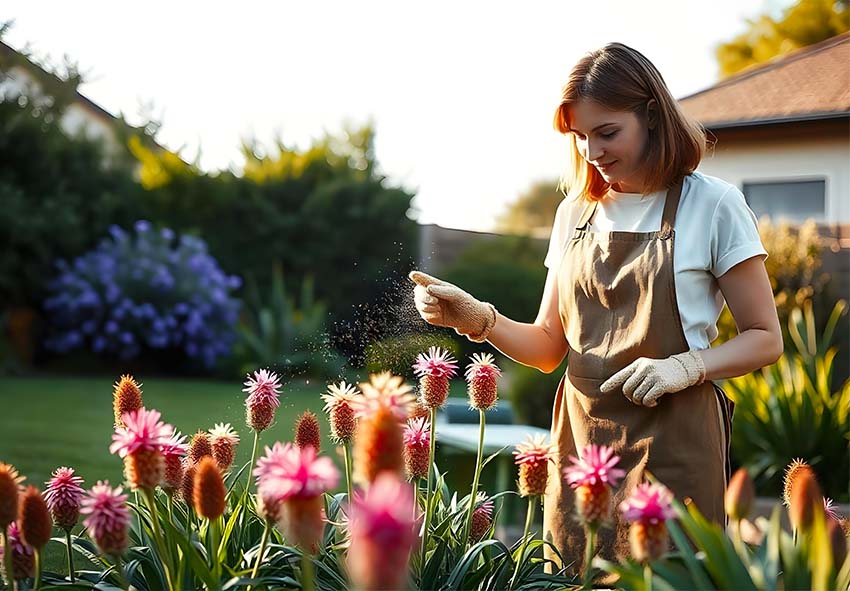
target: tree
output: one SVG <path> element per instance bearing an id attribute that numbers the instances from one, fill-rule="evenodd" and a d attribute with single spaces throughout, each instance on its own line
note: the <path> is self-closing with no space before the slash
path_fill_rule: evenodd
<path id="1" fill-rule="evenodd" d="M 563 194 L 557 189 L 557 181 L 552 180 L 534 182 L 529 189 L 519 196 L 515 201 L 508 205 L 507 210 L 498 218 L 497 227 L 500 232 L 526 235 L 551 230 L 558 205 L 563 198 Z"/>
<path id="2" fill-rule="evenodd" d="M 727 77 L 755 65 L 766 62 L 776 57 L 819 42 L 850 30 L 850 0 L 801 0 L 786 9 L 777 21 L 769 15 L 763 15 L 754 20 L 748 20 L 749 29 L 728 42 L 720 44 L 716 49 L 716 58 L 720 66 L 722 77 Z"/>

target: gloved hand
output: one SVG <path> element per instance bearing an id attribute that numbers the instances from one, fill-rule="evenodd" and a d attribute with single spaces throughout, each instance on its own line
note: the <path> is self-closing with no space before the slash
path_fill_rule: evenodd
<path id="1" fill-rule="evenodd" d="M 704 381 L 706 372 L 703 360 L 696 351 L 688 351 L 662 359 L 639 358 L 612 376 L 599 387 L 603 393 L 609 392 L 622 385 L 623 394 L 635 404 L 651 407 L 656 406 L 659 398 L 664 394 L 677 392 L 694 385 L 700 384 Z"/>
<path id="2" fill-rule="evenodd" d="M 416 307 L 423 319 L 432 325 L 450 327 L 473 342 L 484 342 L 487 338 L 496 322 L 496 310 L 492 304 L 480 301 L 458 287 L 452 284 L 418 271 L 412 271 L 408 277 L 417 285 L 414 289 L 414 298 Z"/>

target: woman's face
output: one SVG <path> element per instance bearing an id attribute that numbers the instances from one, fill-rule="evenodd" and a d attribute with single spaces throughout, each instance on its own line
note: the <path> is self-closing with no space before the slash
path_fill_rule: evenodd
<path id="1" fill-rule="evenodd" d="M 643 172 L 642 161 L 648 138 L 647 125 L 635 113 L 628 111 L 611 111 L 593 101 L 580 100 L 571 106 L 571 116 L 570 127 L 575 136 L 576 145 L 583 158 L 597 169 L 603 178 L 617 191 L 639 193 L 643 188 Z"/>

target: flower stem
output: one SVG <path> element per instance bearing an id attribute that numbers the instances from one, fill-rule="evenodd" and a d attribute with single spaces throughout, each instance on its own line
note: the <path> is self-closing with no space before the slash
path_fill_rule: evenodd
<path id="1" fill-rule="evenodd" d="M 429 410 L 430 414 L 430 435 L 429 456 L 428 471 L 426 487 L 424 523 L 422 541 L 422 564 L 424 568 L 427 551 L 427 544 L 432 511 L 431 506 L 432 481 L 435 477 L 434 470 L 435 456 L 436 434 L 435 424 L 437 408 L 432 406 Z"/>
<path id="2" fill-rule="evenodd" d="M 16 589 L 16 582 L 12 574 L 13 572 L 13 557 L 11 551 L 7 551 L 10 547 L 9 537 L 5 528 L 2 530 L 3 546 L 4 550 L 3 555 L 4 565 L 4 569 L 7 575 L 9 589 L 13 591 Z"/>
<path id="3" fill-rule="evenodd" d="M 510 583 L 509 590 L 512 590 L 516 584 L 518 578 L 520 567 L 523 561 L 526 547 L 527 547 L 528 535 L 533 518 L 535 504 L 538 500 L 538 496 L 530 496 L 528 499 L 528 505 L 525 525 L 520 552 L 516 561 L 515 570 Z"/>
<path id="4" fill-rule="evenodd" d="M 483 453 L 485 426 L 485 411 L 479 408 L 479 438 L 477 459 L 475 467 L 472 488 L 470 497 L 468 514 L 465 527 L 463 531 L 463 537 L 460 544 L 465 545 L 468 540 L 471 528 L 472 520 L 476 502 L 478 487 L 483 458 Z"/>
<path id="5" fill-rule="evenodd" d="M 271 523 L 266 519 L 264 529 L 261 540 L 259 549 L 252 572 L 251 578 L 253 579 L 258 576 L 259 568 L 263 558 L 271 528 Z M 251 586 L 249 586 L 247 591 L 251 591 Z"/>
<path id="6" fill-rule="evenodd" d="M 251 458 L 248 469 L 247 482 L 243 494 L 241 503 L 244 510 L 251 483 L 251 478 L 255 461 L 258 446 L 259 432 L 255 430 Z"/>
<path id="7" fill-rule="evenodd" d="M 129 584 L 124 574 L 122 561 L 121 556 L 116 554 L 114 555 L 115 565 L 115 572 L 119 579 L 119 584 L 120 588 L 125 589 L 129 589 Z"/>
<path id="8" fill-rule="evenodd" d="M 71 583 L 75 583 L 75 575 L 73 561 L 73 555 L 71 537 L 71 528 L 67 528 L 65 531 L 66 537 L 67 557 L 67 561 L 70 580 Z"/>
<path id="9" fill-rule="evenodd" d="M 591 589 L 590 585 L 592 576 L 592 560 L 595 554 L 597 525 L 592 525 L 588 524 L 586 527 L 586 538 L 585 559 L 582 589 Z"/>
<path id="10" fill-rule="evenodd" d="M 34 591 L 38 591 L 41 587 L 42 567 L 42 560 L 41 549 L 36 548 L 34 552 L 35 562 L 35 572 Z M 4 546 L 4 554 L 6 549 Z"/>
<path id="11" fill-rule="evenodd" d="M 346 440 L 343 444 L 344 454 L 344 462 L 347 490 L 347 497 L 349 505 L 353 502 L 352 470 L 352 465 L 351 444 L 350 440 Z"/>
<path id="12" fill-rule="evenodd" d="M 217 580 L 220 580 L 221 576 L 221 564 L 219 556 L 219 545 L 221 537 L 221 517 L 209 520 L 208 529 L 210 538 L 211 554 L 214 575 Z"/>
<path id="13" fill-rule="evenodd" d="M 314 566 L 312 560 L 312 556 L 306 552 L 302 554 L 301 564 L 302 586 L 302 591 L 315 591 L 314 572 Z"/>
<path id="14" fill-rule="evenodd" d="M 171 570 L 170 559 L 167 552 L 162 535 L 156 505 L 154 490 L 145 488 L 141 490 L 149 506 L 154 533 L 155 542 L 158 548 L 167 584 L 170 589 L 174 589 L 171 577 Z"/>
<path id="15" fill-rule="evenodd" d="M 650 566 L 648 562 L 644 566 L 644 587 L 645 591 L 652 591 L 652 571 Z"/>

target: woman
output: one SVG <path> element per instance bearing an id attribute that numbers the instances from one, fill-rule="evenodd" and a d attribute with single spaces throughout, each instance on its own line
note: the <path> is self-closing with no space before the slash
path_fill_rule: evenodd
<path id="1" fill-rule="evenodd" d="M 731 404 L 712 380 L 740 376 L 774 362 L 782 353 L 782 338 L 756 222 L 740 191 L 725 181 L 695 172 L 705 149 L 705 130 L 684 115 L 656 68 L 640 53 L 617 42 L 585 55 L 572 69 L 555 114 L 555 128 L 568 137 L 572 159 L 562 183 L 566 196 L 558 208 L 545 263 L 549 270 L 537 319 L 531 324 L 511 320 L 458 287 L 414 271 L 414 300 L 421 317 L 431 324 L 452 327 L 475 342 L 487 341 L 512 360 L 551 373 L 568 354 L 568 369 L 558 388 L 553 410 L 552 437 L 559 455 L 550 469 L 549 487 L 544 502 L 544 534 L 575 572 L 582 568 L 583 530 L 573 517 L 573 494 L 561 476 L 569 458 L 590 443 L 612 446 L 627 474 L 613 498 L 619 504 L 650 472 L 681 500 L 691 499 L 709 520 L 724 523 L 723 492 L 727 480 Z M 600 531 L 600 555 L 621 560 L 628 554 L 627 526 L 615 514 L 612 527 Z M 740 333 L 724 344 L 710 348 L 725 299 Z"/>

